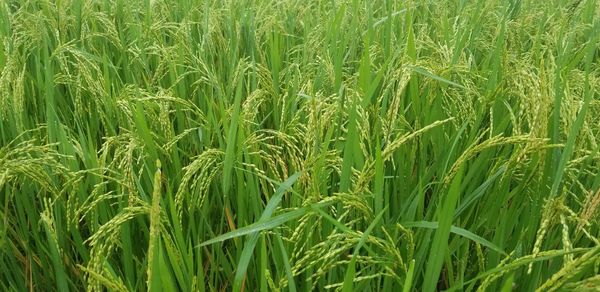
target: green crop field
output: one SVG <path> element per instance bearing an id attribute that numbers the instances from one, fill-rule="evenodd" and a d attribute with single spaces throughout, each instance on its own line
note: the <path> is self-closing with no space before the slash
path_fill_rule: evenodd
<path id="1" fill-rule="evenodd" d="M 600 2 L 594 0 L 37 0 L 0 0 L 0 291 L 528 291 L 600 291 Z"/>

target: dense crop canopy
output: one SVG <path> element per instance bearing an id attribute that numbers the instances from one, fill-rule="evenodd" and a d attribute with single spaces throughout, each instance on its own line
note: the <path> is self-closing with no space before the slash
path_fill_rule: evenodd
<path id="1" fill-rule="evenodd" d="M 336 290 L 351 291 L 531 291 L 580 290 L 599 286 L 600 126 L 600 5 L 597 0 L 418 1 L 374 0 L 0 0 L 0 290 L 5 291 L 289 291 Z"/>

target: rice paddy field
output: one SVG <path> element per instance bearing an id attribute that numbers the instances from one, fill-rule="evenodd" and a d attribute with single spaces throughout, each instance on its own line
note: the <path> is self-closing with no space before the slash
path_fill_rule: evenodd
<path id="1" fill-rule="evenodd" d="M 595 0 L 446 0 L 442 1 L 380 0 L 2 0 L 0 8 L 0 291 L 600 291 L 600 4 Z"/>

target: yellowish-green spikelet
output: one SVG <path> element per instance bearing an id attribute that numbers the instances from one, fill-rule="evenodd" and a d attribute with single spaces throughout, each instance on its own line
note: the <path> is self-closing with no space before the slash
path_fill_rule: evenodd
<path id="1" fill-rule="evenodd" d="M 160 202 L 162 198 L 161 183 L 162 178 L 161 175 L 161 164 L 160 160 L 156 160 L 156 171 L 153 180 L 153 190 L 152 201 L 150 209 L 150 230 L 148 252 L 147 277 L 147 282 L 148 290 L 151 292 L 153 276 L 156 272 L 154 271 L 155 259 L 156 255 L 155 251 L 159 245 L 161 230 L 161 221 Z"/>
<path id="2" fill-rule="evenodd" d="M 87 265 L 86 269 L 100 275 L 106 277 L 105 263 L 106 259 L 110 257 L 114 250 L 118 245 L 119 235 L 122 224 L 138 216 L 150 213 L 150 207 L 144 205 L 140 206 L 132 206 L 124 208 L 120 213 L 104 224 L 91 236 L 86 241 L 91 248 L 90 251 L 90 260 Z M 92 275 L 88 275 L 87 280 L 87 289 L 91 291 L 102 291 L 101 287 L 102 283 L 99 278 Z"/>
<path id="3" fill-rule="evenodd" d="M 185 173 L 175 196 L 175 202 L 179 212 L 183 212 L 185 201 L 188 201 L 187 210 L 201 207 L 206 197 L 208 191 L 215 177 L 220 174 L 223 163 L 224 152 L 216 149 L 208 149 L 200 155 L 184 169 Z"/>

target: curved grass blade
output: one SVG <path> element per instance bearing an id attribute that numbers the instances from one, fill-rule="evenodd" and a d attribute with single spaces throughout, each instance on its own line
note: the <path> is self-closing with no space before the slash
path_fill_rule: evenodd
<path id="1" fill-rule="evenodd" d="M 288 287 L 290 292 L 297 292 L 296 287 L 292 270 L 286 250 L 280 235 L 279 234 L 275 234 L 276 241 L 280 249 L 286 275 L 288 279 Z"/>
<path id="2" fill-rule="evenodd" d="M 288 221 L 299 217 L 306 214 L 314 206 L 307 206 L 271 218 L 258 220 L 259 221 L 244 227 L 239 228 L 233 231 L 226 233 L 204 242 L 197 246 L 198 247 L 206 246 L 212 244 L 219 242 L 225 241 L 225 240 L 245 235 L 276 227 Z M 322 207 L 332 204 L 329 202 L 325 203 L 317 203 L 315 207 Z"/>
<path id="3" fill-rule="evenodd" d="M 461 193 L 461 186 L 463 173 L 464 171 L 462 166 L 454 178 L 449 188 L 447 196 L 442 206 L 444 206 L 437 215 L 439 221 L 439 225 L 435 233 L 433 241 L 431 245 L 425 274 L 423 290 L 425 292 L 430 292 L 435 291 L 438 280 L 441 272 L 448 243 L 449 236 L 451 229 L 453 217 L 459 197 Z"/>
<path id="4" fill-rule="evenodd" d="M 237 268 L 234 280 L 233 291 L 240 291 L 245 277 L 246 271 L 255 247 L 259 237 L 259 232 L 253 232 L 243 248 L 242 253 Z M 299 177 L 301 173 L 298 172 L 289 177 L 276 189 L 275 194 L 269 201 L 261 217 L 257 223 L 261 223 L 267 221 L 275 210 L 285 193 Z"/>
<path id="5" fill-rule="evenodd" d="M 403 288 L 403 292 L 410 292 L 411 290 L 412 285 L 413 281 L 415 266 L 415 261 L 416 260 L 412 259 L 409 265 L 409 269 L 405 280 Z"/>
<path id="6" fill-rule="evenodd" d="M 471 240 L 491 249 L 495 251 L 504 255 L 508 255 L 502 249 L 493 243 L 465 229 L 452 225 L 449 232 L 456 234 Z M 402 226 L 409 228 L 414 227 L 421 228 L 434 229 L 438 229 L 439 226 L 438 222 L 422 221 L 413 222 L 403 223 Z"/>
<path id="7" fill-rule="evenodd" d="M 355 248 L 350 262 L 344 278 L 344 282 L 342 290 L 344 292 L 349 292 L 354 291 L 353 282 L 355 275 L 356 270 L 355 269 L 356 258 L 361 248 L 374 228 L 382 218 L 387 208 L 387 205 L 375 218 L 362 235 L 358 243 Z"/>
<path id="8" fill-rule="evenodd" d="M 421 67 L 412 67 L 413 71 L 424 76 L 450 85 L 464 89 L 466 89 L 465 87 L 457 83 L 444 78 L 436 75 Z"/>

